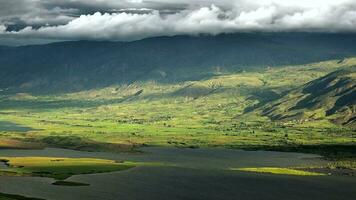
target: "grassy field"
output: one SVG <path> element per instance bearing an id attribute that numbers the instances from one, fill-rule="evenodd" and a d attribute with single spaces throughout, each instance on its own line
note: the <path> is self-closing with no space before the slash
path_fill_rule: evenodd
<path id="1" fill-rule="evenodd" d="M 45 147 L 41 144 L 37 143 L 29 142 L 13 139 L 11 139 L 1 138 L 0 143 L 0 149 L 39 149 Z"/>
<path id="2" fill-rule="evenodd" d="M 134 163 L 120 162 L 109 160 L 98 159 L 90 158 L 68 158 L 46 157 L 0 157 L 0 161 L 5 162 L 9 166 L 8 168 L 0 169 L 0 174 L 2 173 L 7 175 L 20 176 L 34 176 L 47 177 L 54 178 L 58 180 L 63 180 L 73 175 L 98 173 L 109 172 L 124 170 L 134 167 Z"/>
<path id="3" fill-rule="evenodd" d="M 8 194 L 0 193 L 0 200 L 44 200 L 42 199 L 36 198 L 26 197 L 18 195 Z"/>
<path id="4" fill-rule="evenodd" d="M 242 171 L 247 172 L 268 173 L 273 174 L 291 175 L 298 176 L 322 176 L 327 175 L 322 173 L 311 172 L 300 170 L 286 168 L 268 167 L 261 167 L 259 168 L 233 168 L 232 170 Z"/>
<path id="5" fill-rule="evenodd" d="M 315 152 L 327 155 L 333 155 L 336 148 L 344 149 L 343 155 L 355 157 L 356 131 L 353 126 L 342 126 L 331 122 L 326 114 L 321 112 L 316 120 L 293 121 L 274 121 L 254 110 L 260 105 L 273 100 L 285 93 L 306 83 L 336 70 L 356 65 L 356 58 L 349 59 L 328 61 L 300 66 L 292 66 L 274 67 L 250 71 L 243 71 L 236 73 L 217 73 L 210 78 L 196 81 L 190 81 L 175 83 L 159 83 L 154 81 L 136 82 L 129 85 L 115 85 L 105 88 L 99 88 L 80 92 L 52 95 L 34 96 L 30 94 L 20 93 L 9 95 L 0 95 L 0 121 L 7 124 L 12 123 L 19 127 L 26 127 L 26 131 L 12 130 L 8 127 L 0 129 L 0 147 L 22 147 L 26 144 L 41 145 L 93 151 L 132 151 L 138 146 L 172 146 L 193 148 L 222 146 L 232 148 L 283 150 Z"/>

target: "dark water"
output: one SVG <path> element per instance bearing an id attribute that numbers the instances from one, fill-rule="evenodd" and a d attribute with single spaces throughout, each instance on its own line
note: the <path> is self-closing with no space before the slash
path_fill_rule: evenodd
<path id="1" fill-rule="evenodd" d="M 165 148 L 144 148 L 145 154 L 126 154 L 92 153 L 58 149 L 32 150 L 0 150 L 0 156 L 54 156 L 77 157 L 93 157 L 135 161 L 158 162 L 172 166 L 160 167 L 137 167 L 126 171 L 110 173 L 73 176 L 67 180 L 71 181 L 89 183 L 89 187 L 64 187 L 51 185 L 53 179 L 30 177 L 0 177 L 0 192 L 18 194 L 49 199 L 106 199 L 110 200 L 153 199 L 193 199 L 219 199 L 223 200 L 236 199 L 256 200 L 263 199 L 281 199 L 286 200 L 303 199 L 333 199 L 337 200 L 348 199 L 356 200 L 356 178 L 350 177 L 327 176 L 323 177 L 307 177 L 280 175 L 260 174 L 232 171 L 226 170 L 231 167 L 273 166 L 277 167 L 298 166 L 306 166 L 324 163 L 315 155 L 258 151 L 246 151 L 219 149 L 187 149 Z"/>

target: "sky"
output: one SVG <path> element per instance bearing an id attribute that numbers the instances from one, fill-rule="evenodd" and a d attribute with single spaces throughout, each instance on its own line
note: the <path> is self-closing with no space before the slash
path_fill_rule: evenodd
<path id="1" fill-rule="evenodd" d="M 94 40 L 131 41 L 151 37 L 160 36 L 212 34 L 244 32 L 356 32 L 356 0 L 0 0 L 0 45 L 17 45 L 35 43 L 45 43 L 53 41 L 76 40 Z"/>

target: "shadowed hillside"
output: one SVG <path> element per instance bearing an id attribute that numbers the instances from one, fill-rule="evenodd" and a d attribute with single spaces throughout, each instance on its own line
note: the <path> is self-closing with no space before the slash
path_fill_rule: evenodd
<path id="1" fill-rule="evenodd" d="M 348 57 L 356 54 L 356 36 L 352 34 L 320 34 L 298 33 L 280 33 L 276 34 L 258 33 L 241 33 L 212 36 L 200 36 L 196 37 L 188 36 L 162 37 L 146 39 L 132 42 L 94 42 L 84 41 L 55 43 L 51 44 L 17 47 L 0 47 L 0 89 L 12 92 L 30 92 L 40 93 L 77 91 L 107 86 L 113 84 L 131 83 L 136 81 L 153 80 L 165 83 L 177 82 L 207 78 L 222 73 L 238 72 L 247 70 L 293 64 L 300 64 L 331 59 Z"/>
<path id="2" fill-rule="evenodd" d="M 298 88 L 287 93 L 286 95 L 279 99 L 270 103 L 263 107 L 262 114 L 269 117 L 273 120 L 293 121 L 294 120 L 304 121 L 323 120 L 330 120 L 333 122 L 345 125 L 356 125 L 356 66 L 338 70 L 308 83 Z"/>

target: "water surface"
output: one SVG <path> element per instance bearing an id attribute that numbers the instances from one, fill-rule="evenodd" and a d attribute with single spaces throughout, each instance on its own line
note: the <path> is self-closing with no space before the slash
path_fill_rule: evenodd
<path id="1" fill-rule="evenodd" d="M 110 173 L 73 176 L 67 180 L 71 181 L 89 183 L 91 186 L 81 187 L 67 187 L 50 185 L 54 181 L 48 178 L 28 177 L 0 177 L 0 192 L 17 194 L 41 198 L 57 200 L 62 199 L 71 200 L 84 199 L 104 199 L 111 200 L 118 199 L 122 200 L 141 199 L 153 200 L 162 199 L 192 199 L 196 200 L 219 199 L 223 200 L 236 199 L 256 200 L 261 199 L 286 199 L 290 200 L 299 199 L 333 199 L 337 200 L 344 199 L 356 199 L 356 179 L 352 177 L 327 176 L 323 177 L 305 177 L 281 175 L 261 174 L 232 171 L 226 170 L 231 167 L 271 166 L 278 167 L 320 165 L 325 162 L 315 155 L 295 153 L 286 153 L 262 151 L 250 151 L 219 149 L 189 149 L 167 148 L 144 148 L 145 153 L 139 154 L 120 153 L 122 154 L 86 152 L 50 148 L 42 150 L 0 150 L 0 156 L 42 156 L 75 157 L 91 157 L 121 160 L 164 163 L 172 166 L 152 167 L 138 167 L 125 171 Z"/>

